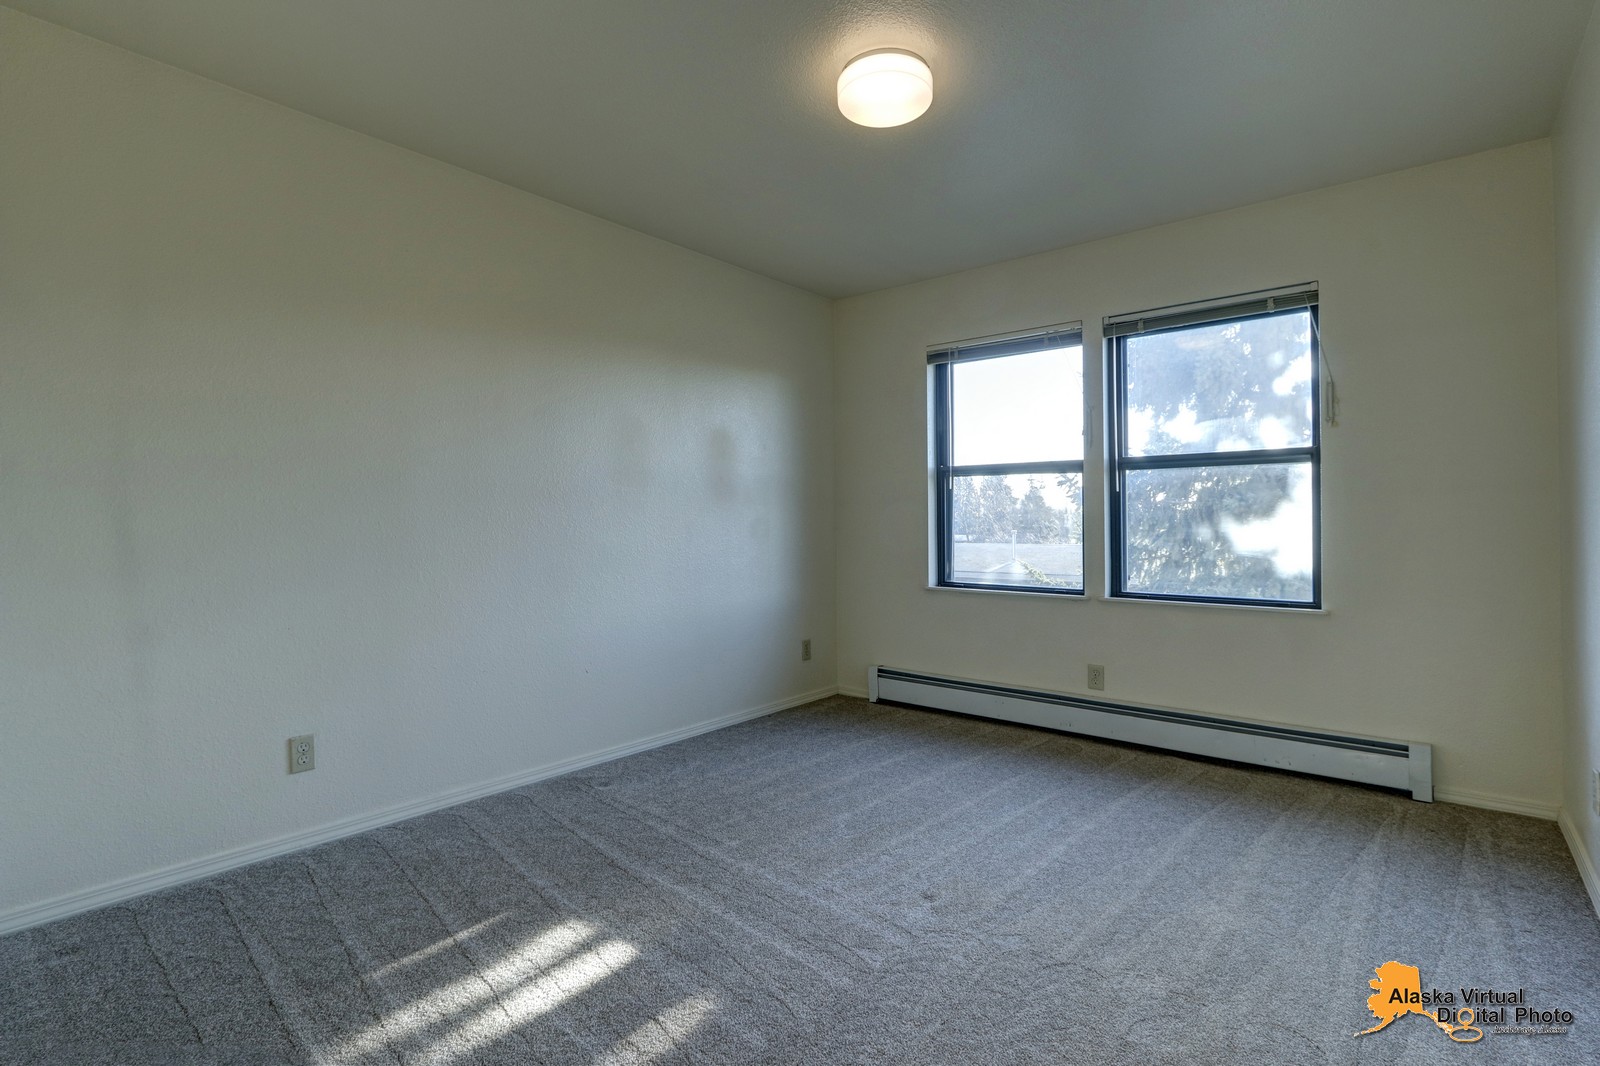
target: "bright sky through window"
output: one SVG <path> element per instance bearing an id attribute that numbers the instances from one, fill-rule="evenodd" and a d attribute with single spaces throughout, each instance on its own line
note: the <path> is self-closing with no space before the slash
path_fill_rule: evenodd
<path id="1" fill-rule="evenodd" d="M 1053 348 L 1031 354 L 958 363 L 954 367 L 954 463 L 959 466 L 1083 458 L 1082 349 L 1077 346 Z"/>
<path id="2" fill-rule="evenodd" d="M 1081 334 L 1073 332 L 1052 331 L 1026 338 L 974 343 L 956 360 L 935 367 L 935 395 L 948 398 L 938 408 L 940 532 L 939 580 L 944 585 L 1019 588 L 1080 594 L 1082 590 L 1084 411 Z"/>

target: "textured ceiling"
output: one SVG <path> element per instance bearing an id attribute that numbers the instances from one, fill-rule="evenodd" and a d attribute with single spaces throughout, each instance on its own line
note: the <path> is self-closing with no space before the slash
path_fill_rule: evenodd
<path id="1" fill-rule="evenodd" d="M 1593 0 L 694 0 L 5 0 L 11 7 L 823 295 L 855 293 L 1546 135 Z M 909 48 L 930 60 L 937 90 L 932 110 L 913 125 L 887 131 L 854 127 L 837 114 L 831 94 L 838 72 L 853 54 L 885 45 Z"/>

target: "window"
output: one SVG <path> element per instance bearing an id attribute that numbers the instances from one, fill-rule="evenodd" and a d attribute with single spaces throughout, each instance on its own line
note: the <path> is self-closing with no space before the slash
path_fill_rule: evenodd
<path id="1" fill-rule="evenodd" d="M 1076 324 L 930 350 L 934 404 L 937 583 L 944 586 L 1081 594 L 1084 588 L 1083 531 L 1084 402 L 1081 326 Z"/>
<path id="2" fill-rule="evenodd" d="M 1106 319 L 1109 405 L 1112 417 L 1109 478 L 1110 588 L 1112 596 L 1311 608 L 1320 606 L 1319 517 L 1319 355 L 1316 289 L 1304 288 L 1267 296 Z"/>

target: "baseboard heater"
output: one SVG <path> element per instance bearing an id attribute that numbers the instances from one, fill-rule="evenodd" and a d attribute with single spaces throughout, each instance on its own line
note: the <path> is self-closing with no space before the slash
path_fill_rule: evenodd
<path id="1" fill-rule="evenodd" d="M 1416 801 L 1432 802 L 1432 745 L 1318 731 L 1143 705 L 1116 702 L 873 666 L 869 668 L 869 697 L 873 702 L 886 701 L 1032 725 L 1049 729 L 1408 791 Z"/>

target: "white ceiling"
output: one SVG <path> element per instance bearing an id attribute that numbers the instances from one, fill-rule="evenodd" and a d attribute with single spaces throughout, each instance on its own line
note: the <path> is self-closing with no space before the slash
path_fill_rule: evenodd
<path id="1" fill-rule="evenodd" d="M 856 293 L 1352 179 L 1547 135 L 1593 0 L 566 0 L 5 0 L 11 7 L 826 296 Z M 832 87 L 845 62 L 861 50 L 905 46 L 930 60 L 937 90 L 932 110 L 912 125 L 886 131 L 853 127 L 835 111 Z"/>

